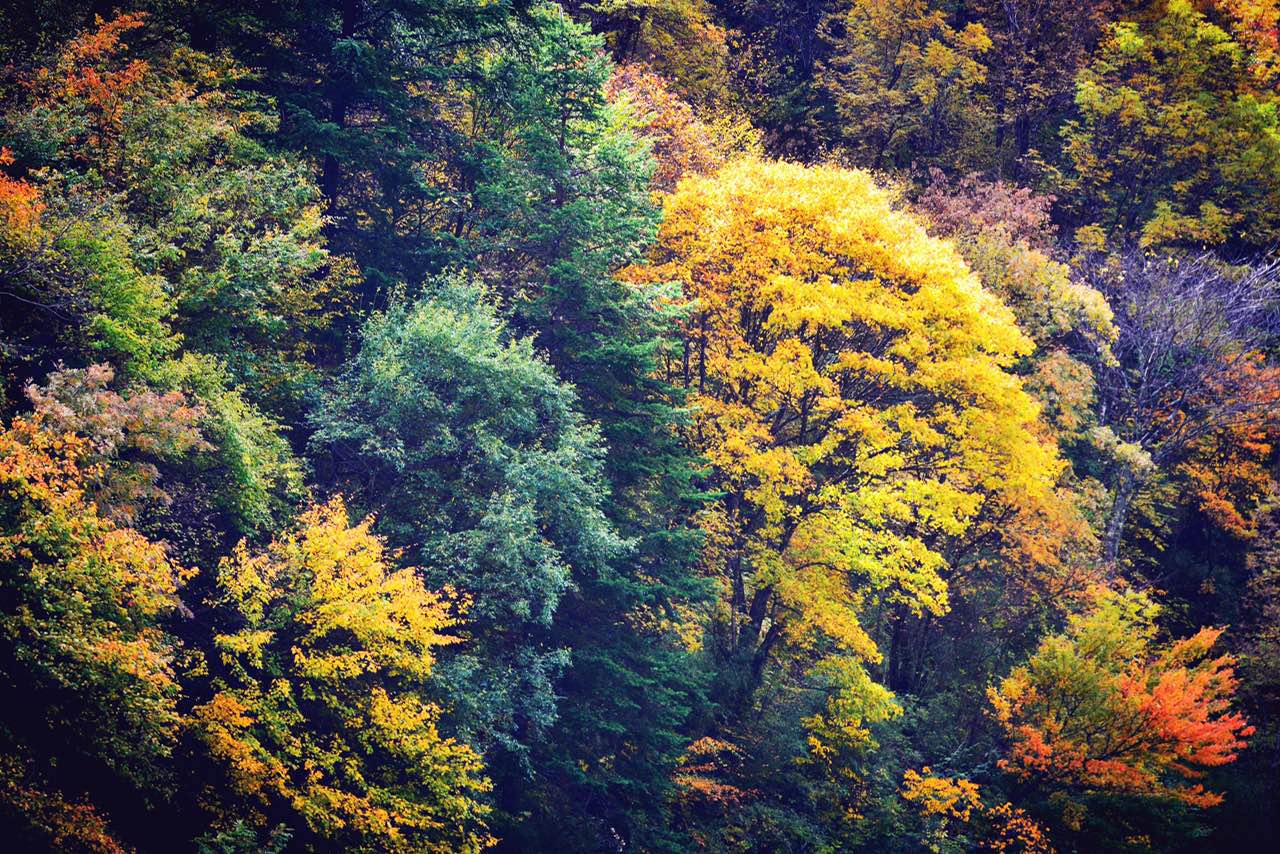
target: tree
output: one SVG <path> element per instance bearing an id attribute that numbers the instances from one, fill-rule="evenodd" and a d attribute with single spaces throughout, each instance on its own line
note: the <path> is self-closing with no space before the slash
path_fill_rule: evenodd
<path id="1" fill-rule="evenodd" d="M 313 451 L 362 507 L 379 515 L 378 531 L 397 548 L 407 548 L 431 587 L 454 586 L 472 602 L 464 648 L 442 662 L 439 676 L 450 684 L 463 727 L 487 747 L 496 742 L 521 752 L 551 724 L 557 712 L 553 682 L 566 664 L 567 652 L 548 631 L 561 598 L 580 576 L 596 572 L 627 546 L 602 514 L 601 450 L 597 431 L 581 419 L 573 390 L 558 379 L 527 340 L 512 340 L 472 280 L 461 277 L 440 279 L 434 294 L 371 317 L 363 331 L 361 349 L 313 413 Z"/>
<path id="2" fill-rule="evenodd" d="M 1161 3 L 1150 20 L 1112 23 L 1095 54 L 1077 76 L 1075 99 L 1079 117 L 1062 128 L 1066 169 L 1062 182 L 1072 219 L 1078 224 L 1097 224 L 1149 245 L 1180 244 L 1195 246 L 1238 244 L 1265 246 L 1275 239 L 1277 200 L 1280 184 L 1274 75 L 1279 69 L 1254 52 L 1254 44 L 1233 34 L 1229 4 L 1208 4 L 1205 12 L 1187 0 Z"/>
<path id="3" fill-rule="evenodd" d="M 594 851 L 616 837 L 644 847 L 661 845 L 670 773 L 683 742 L 678 729 L 698 699 L 697 678 L 673 614 L 688 611 L 706 597 L 706 585 L 692 572 L 699 536 L 690 520 L 701 500 L 694 482 L 697 460 L 680 438 L 684 397 L 657 370 L 664 353 L 677 345 L 679 311 L 665 282 L 641 288 L 616 278 L 618 269 L 640 259 L 652 239 L 658 215 L 650 185 L 654 164 L 626 106 L 607 102 L 605 86 L 613 70 L 598 40 L 551 5 L 533 12 L 527 42 L 492 58 L 479 75 L 468 133 L 485 136 L 489 154 L 476 171 L 474 203 L 453 221 L 479 277 L 488 284 L 515 336 L 530 336 L 558 376 L 576 389 L 578 409 L 599 428 L 603 450 L 601 473 L 609 494 L 599 505 L 611 526 L 631 543 L 602 561 L 580 561 L 550 628 L 568 654 L 568 666 L 559 685 L 561 715 L 531 765 L 496 775 L 498 793 L 513 814 L 531 813 L 511 835 L 513 846 L 535 846 L 537 837 Z M 565 838 L 566 815 L 580 832 L 580 843 Z"/>
<path id="4" fill-rule="evenodd" d="M 1221 530 L 1242 539 L 1250 539 L 1258 534 L 1259 515 L 1274 494 L 1275 482 L 1269 466 L 1273 458 L 1277 435 L 1280 431 L 1280 416 L 1275 412 L 1280 390 L 1275 366 L 1256 352 L 1252 358 L 1242 360 L 1223 376 L 1209 379 L 1206 390 L 1195 403 L 1211 406 L 1214 399 L 1226 400 L 1242 386 L 1252 397 L 1252 406 L 1257 412 L 1232 418 L 1218 429 L 1191 442 L 1175 475 L 1180 482 L 1194 485 L 1196 506 L 1212 524 Z"/>
<path id="5" fill-rule="evenodd" d="M 491 841 L 484 830 L 485 809 L 477 799 L 487 788 L 480 757 L 472 748 L 438 733 L 441 708 L 430 696 L 430 680 L 438 649 L 457 640 L 445 632 L 458 623 L 446 595 L 428 591 L 413 568 L 393 569 L 382 541 L 371 533 L 372 519 L 351 527 L 343 499 L 337 497 L 302 514 L 297 528 L 255 554 L 243 543 L 218 567 L 219 606 L 228 612 L 233 628 L 214 639 L 225 675 L 215 680 L 216 693 L 193 710 L 193 724 L 214 761 L 224 765 L 229 783 L 214 796 L 215 821 L 288 813 L 296 831 L 308 833 L 309 847 L 340 845 L 361 850 L 479 851 Z"/>
<path id="6" fill-rule="evenodd" d="M 1195 808 L 1216 805 L 1222 798 L 1194 781 L 1208 769 L 1232 762 L 1253 730 L 1239 713 L 1230 709 L 1236 686 L 1233 655 L 1210 656 L 1222 630 L 1205 628 L 1190 637 L 1164 645 L 1156 645 L 1157 606 L 1143 593 L 1101 591 L 1092 611 L 1072 617 L 1065 632 L 1045 639 L 1027 661 L 989 691 L 994 716 L 1009 741 L 1009 752 L 1000 765 L 1018 777 L 1082 793 L 1108 792 L 1179 801 Z"/>
<path id="7" fill-rule="evenodd" d="M 828 151 L 835 110 L 821 87 L 815 85 L 815 75 L 834 45 L 823 34 L 823 23 L 838 7 L 837 0 L 716 0 L 730 35 L 730 62 L 736 96 L 756 127 L 762 131 L 767 154 L 808 162 Z"/>
<path id="8" fill-rule="evenodd" d="M 1059 434 L 1060 441 L 1077 437 L 1092 422 L 1093 382 L 1091 364 L 1110 365 L 1114 360 L 1112 345 L 1118 333 L 1106 297 L 1055 257 L 1056 231 L 1049 218 L 1053 199 L 999 180 L 988 183 L 974 174 L 953 183 L 935 170 L 931 183 L 914 207 L 929 221 L 933 233 L 951 240 L 982 283 L 1014 311 L 1020 329 L 1036 343 L 1035 352 L 1023 360 L 1021 371 L 1029 376 L 1028 386 L 1045 407 L 1042 413 Z"/>
<path id="9" fill-rule="evenodd" d="M 710 0 L 570 0 L 565 6 L 570 9 L 579 8 L 590 16 L 595 31 L 604 33 L 614 57 L 622 64 L 638 62 L 647 63 L 665 78 L 671 80 L 682 97 L 700 106 L 712 106 L 728 99 L 728 43 L 726 30 L 718 24 Z"/>
<path id="10" fill-rule="evenodd" d="M 44 208 L 38 188 L 23 180 L 0 174 L 0 222 L 5 258 L 9 262 L 9 253 L 16 249 L 26 247 L 37 238 L 41 214 Z M 0 149 L 0 167 L 10 167 L 15 157 L 10 149 Z"/>
<path id="11" fill-rule="evenodd" d="M 278 146 L 302 156 L 314 167 L 326 217 L 324 231 L 335 252 L 357 260 L 363 280 L 362 294 L 374 308 L 382 307 L 398 281 L 412 285 L 450 263 L 453 248 L 448 234 L 427 225 L 462 208 L 475 176 L 467 170 L 483 154 L 484 142 L 458 133 L 450 119 L 467 108 L 468 82 L 494 51 L 511 42 L 535 3 L 530 0 L 335 0 L 263 4 L 221 0 L 163 11 L 213 50 L 229 50 L 242 64 L 262 71 L 259 86 L 273 100 L 279 128 L 271 135 Z"/>
<path id="12" fill-rule="evenodd" d="M 1273 703 L 1280 692 L 1280 659 L 1275 655 L 1280 646 L 1280 566 L 1280 554 L 1277 550 L 1275 534 L 1280 530 L 1280 507 L 1273 501 L 1264 507 L 1259 516 L 1260 533 L 1248 557 L 1248 567 L 1251 572 L 1246 591 L 1245 612 L 1246 619 L 1242 634 L 1241 651 L 1242 672 L 1245 676 L 1245 688 L 1255 707 L 1260 710 Z"/>
<path id="13" fill-rule="evenodd" d="M 42 428 L 53 435 L 76 435 L 82 443 L 79 452 L 81 468 L 86 469 L 81 486 L 100 514 L 118 523 L 132 524 L 145 504 L 171 500 L 161 484 L 156 460 L 176 460 L 194 452 L 214 449 L 200 433 L 200 423 L 207 414 L 199 404 L 193 406 L 181 392 L 159 394 L 144 388 L 122 394 L 110 388 L 115 373 L 106 365 L 96 364 L 82 370 L 62 370 L 50 375 L 45 386 L 28 386 L 27 395 Z"/>
<path id="14" fill-rule="evenodd" d="M 1027 171 L 1024 159 L 1036 148 L 1052 143 L 1051 134 L 1073 107 L 1074 80 L 1102 34 L 1103 27 L 1113 19 L 1117 4 L 1112 0 L 1102 0 L 1083 4 L 1056 0 L 978 0 L 965 6 L 983 26 L 993 45 L 983 58 L 988 70 L 985 88 L 992 104 L 996 163 L 1002 166 L 1012 162 L 1015 175 Z"/>
<path id="15" fill-rule="evenodd" d="M 1223 787 L 1224 803 L 1217 811 L 1215 841 L 1267 844 L 1277 833 L 1275 796 L 1269 785 L 1270 771 L 1278 760 L 1277 720 L 1273 712 L 1280 700 L 1280 548 L 1280 509 L 1273 497 L 1253 518 L 1258 534 L 1250 539 L 1244 567 L 1248 578 L 1242 589 L 1232 588 L 1241 609 L 1230 632 L 1238 658 L 1239 706 L 1258 730 L 1230 775 L 1220 774 L 1214 782 Z"/>
<path id="16" fill-rule="evenodd" d="M 1099 425 L 1096 441 L 1112 460 L 1112 504 L 1103 535 L 1103 559 L 1114 562 L 1119 554 L 1128 513 L 1135 495 L 1154 473 L 1185 462 L 1223 430 L 1250 432 L 1272 423 L 1280 373 L 1261 356 L 1276 333 L 1276 265 L 1270 262 L 1228 268 L 1209 255 L 1182 258 L 1131 250 L 1118 257 L 1093 256 L 1082 266 L 1088 280 L 1109 299 L 1119 336 L 1111 349 L 1116 361 L 1096 365 Z"/>
<path id="17" fill-rule="evenodd" d="M 818 68 L 817 79 L 827 90 L 841 124 L 834 136 L 858 165 L 877 170 L 913 162 L 961 165 L 969 152 L 985 142 L 984 107 L 979 96 L 987 71 L 980 58 L 992 45 L 981 23 L 952 27 L 943 9 L 928 0 L 911 0 L 905 3 L 882 0 L 849 0 L 824 22 L 824 36 L 833 43 L 829 58 Z"/>
<path id="18" fill-rule="evenodd" d="M 708 487 L 723 495 L 704 520 L 710 539 L 703 559 L 723 589 L 713 628 L 722 665 L 724 716 L 741 714 L 771 666 L 787 660 L 831 692 L 821 726 L 857 733 L 863 722 L 890 713 L 887 694 L 862 668 L 880 657 L 859 616 L 873 602 L 897 603 L 917 613 L 946 611 L 945 561 L 938 544 L 963 533 L 988 494 L 1045 490 L 1058 468 L 1055 453 L 1034 435 L 1035 406 L 1008 369 L 1030 347 L 1007 309 L 981 288 L 954 251 L 927 235 L 866 173 L 750 161 L 728 166 L 711 178 L 688 178 L 666 202 L 666 215 L 651 264 L 628 271 L 636 282 L 678 281 L 691 302 L 683 351 L 671 354 L 666 369 L 687 388 L 696 415 L 689 436 L 714 468 Z"/>
<path id="19" fill-rule="evenodd" d="M 13 420 L 0 434 L 0 667 L 0 750 L 9 780 L 3 798 L 5 828 L 30 845 L 82 845 L 92 850 L 121 850 L 105 816 L 119 815 L 128 831 L 149 798 L 169 793 L 173 780 L 166 761 L 174 748 L 181 722 L 178 707 L 180 689 L 174 664 L 178 644 L 163 628 L 163 619 L 178 607 L 177 591 L 186 573 L 169 559 L 163 546 L 99 514 L 85 488 L 105 473 L 88 438 L 62 429 L 41 413 Z M 11 811 L 15 796 L 22 802 L 16 815 Z"/>
<path id="20" fill-rule="evenodd" d="M 655 167 L 652 179 L 653 188 L 661 192 L 671 192 L 685 174 L 706 174 L 719 168 L 735 154 L 758 153 L 759 143 L 758 135 L 744 117 L 725 112 L 706 120 L 673 90 L 665 79 L 641 63 L 617 66 L 607 83 L 605 91 L 610 101 L 626 103 L 639 121 L 636 133 L 651 143 Z"/>
<path id="21" fill-rule="evenodd" d="M 242 91 L 247 71 L 229 62 L 174 45 L 145 59 L 131 55 L 129 44 L 147 33 L 143 15 L 123 15 L 77 37 L 45 66 L 31 71 L 34 83 L 22 90 L 23 103 L 5 116 L 4 128 L 26 170 L 42 170 L 43 192 L 57 204 L 48 209 L 46 230 L 54 237 L 45 267 L 84 270 L 72 287 L 90 292 L 92 307 L 84 321 L 96 343 L 136 376 L 154 381 L 180 346 L 218 357 L 255 396 L 278 407 L 293 402 L 308 370 L 307 363 L 353 277 L 348 260 L 330 255 L 320 233 L 323 222 L 318 191 L 302 163 L 274 155 L 255 139 L 276 129 L 269 103 Z M 29 286 L 58 314 L 80 315 L 79 306 L 60 304 L 49 284 L 35 276 Z"/>
<path id="22" fill-rule="evenodd" d="M 4 321 L 18 331 L 7 359 L 19 387 L 57 365 L 107 362 L 123 382 L 148 384 L 162 394 L 180 391 L 200 404 L 216 464 L 206 467 L 207 514 L 223 516 L 242 533 L 266 527 L 288 515 L 302 488 L 302 473 L 280 429 L 280 418 L 297 415 L 303 386 L 313 377 L 312 359 L 333 342 L 326 340 L 333 299 L 350 277 L 349 264 L 329 254 L 320 237 L 316 192 L 297 162 L 269 153 L 250 133 L 272 126 L 259 100 L 234 89 L 245 73 L 232 64 L 171 44 L 140 57 L 130 51 L 149 31 L 138 14 L 100 22 L 46 58 L 28 59 L 31 85 L 19 87 L 0 120 L 0 130 L 12 143 L 12 167 L 24 171 L 42 199 L 37 222 L 25 229 L 21 251 L 4 262 L 13 303 L 40 318 L 40 323 Z M 221 545 L 206 543 L 203 557 Z"/>
<path id="23" fill-rule="evenodd" d="M 887 651 L 890 686 L 916 696 L 916 719 L 903 724 L 921 757 L 937 762 L 973 762 L 965 769 L 976 775 L 983 747 L 976 735 L 983 688 L 993 672 L 1003 672 L 1025 656 L 1050 623 L 1088 599 L 1090 587 L 1106 577 L 1097 560 L 1099 541 L 1092 522 L 1107 493 L 1088 468 L 1072 466 L 1096 425 L 1093 365 L 1107 362 L 1116 331 L 1107 301 L 1055 256 L 1056 231 L 1049 217 L 1053 200 L 1002 180 L 988 181 L 974 175 L 950 181 L 935 170 L 930 186 L 914 202 L 935 235 L 949 239 L 980 281 L 1012 311 L 1020 330 L 1034 342 L 1035 350 L 1019 358 L 1013 369 L 1040 407 L 1036 428 L 1068 460 L 1050 491 L 1012 495 L 981 507 L 965 534 L 947 547 L 950 610 L 944 616 L 901 614 L 894 616 Z M 948 725 L 958 716 L 972 721 L 967 731 Z"/>
<path id="24" fill-rule="evenodd" d="M 956 778 L 935 775 L 930 767 L 926 766 L 919 771 L 908 769 L 904 774 L 901 792 L 903 799 L 915 805 L 926 827 L 922 834 L 934 850 L 972 850 L 976 847 L 999 852 L 1011 850 L 1035 854 L 1051 854 L 1054 850 L 1042 826 L 1029 817 L 1025 811 L 1006 802 L 991 806 L 982 799 L 979 786 L 962 777 Z"/>
<path id="25" fill-rule="evenodd" d="M 36 312 L 45 321 L 34 330 L 6 319 L 15 328 L 14 353 L 34 363 L 47 354 L 50 336 L 98 350 L 135 374 L 153 370 L 178 347 L 168 323 L 172 305 L 156 277 L 143 275 L 128 252 L 127 230 L 116 216 L 86 217 L 108 202 L 79 179 L 65 182 L 57 172 L 43 175 L 39 185 L 22 179 L 13 186 L 27 188 L 29 196 L 6 194 L 13 202 L 25 198 L 20 219 L 11 213 L 7 220 L 22 231 L 7 238 L 5 271 L 14 304 Z M 144 25 L 140 15 L 123 15 L 77 35 L 40 66 L 28 58 L 31 85 L 20 86 L 12 69 L 6 77 L 7 104 L 0 130 L 11 147 L 4 147 L 6 165 L 20 175 L 41 167 L 64 167 L 78 177 L 93 167 L 117 177 L 122 163 L 124 124 L 153 70 L 145 60 L 127 57 L 127 36 Z"/>

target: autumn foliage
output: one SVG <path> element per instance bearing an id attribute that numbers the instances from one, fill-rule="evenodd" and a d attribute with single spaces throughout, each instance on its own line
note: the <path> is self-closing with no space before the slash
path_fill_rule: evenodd
<path id="1" fill-rule="evenodd" d="M 1073 618 L 1065 633 L 1046 639 L 1028 661 L 989 692 L 993 712 L 1011 742 L 1009 756 L 1001 762 L 1018 776 L 1089 790 L 1115 791 L 1172 798 L 1200 808 L 1219 804 L 1221 796 L 1194 782 L 1205 770 L 1232 762 L 1253 731 L 1241 714 L 1230 710 L 1230 699 L 1237 685 L 1234 656 L 1210 654 L 1222 630 L 1205 628 L 1190 637 L 1165 645 L 1156 644 L 1154 619 L 1158 609 L 1142 594 L 1102 593 L 1095 611 Z"/>
<path id="2" fill-rule="evenodd" d="M 294 811 L 317 837 L 343 844 L 367 844 L 374 839 L 387 850 L 472 851 L 486 846 L 487 837 L 470 829 L 485 811 L 472 797 L 486 789 L 476 752 L 437 732 L 441 708 L 430 700 L 426 689 L 437 649 L 455 640 L 445 632 L 456 623 L 445 600 L 426 590 L 411 568 L 389 569 L 384 545 L 370 533 L 370 520 L 352 527 L 340 497 L 301 516 L 298 530 L 254 554 L 243 544 L 218 569 L 220 604 L 234 612 L 242 628 L 216 637 L 216 647 L 227 671 L 212 699 L 194 709 L 194 724 L 215 760 L 225 764 L 233 791 L 261 810 L 280 804 Z"/>
<path id="3" fill-rule="evenodd" d="M 12 422 L 0 434 L 0 593 L 8 605 L 0 621 L 0 684 L 10 709 L 2 735 L 7 784 L 3 799 L 33 812 L 43 845 L 77 844 L 101 851 L 120 850 L 99 811 L 84 797 L 78 772 L 105 765 L 116 785 L 154 792 L 162 780 L 181 725 L 175 643 L 160 622 L 178 606 L 178 591 L 186 573 L 170 559 L 162 546 L 100 514 L 84 489 L 101 472 L 81 435 L 53 430 L 40 414 Z M 52 770 L 53 781 L 40 779 Z"/>
<path id="4" fill-rule="evenodd" d="M 1274 0 L 296 0 L 108 4 L 48 0 L 7 4 L 0 18 L 0 837 L 6 850 L 223 854 L 315 852 L 1033 852 L 1276 850 L 1280 838 L 1280 258 L 1280 5 Z"/>
<path id="5" fill-rule="evenodd" d="M 728 166 L 712 177 L 687 179 L 669 199 L 652 264 L 625 272 L 631 281 L 679 281 L 691 303 L 682 352 L 672 355 L 667 368 L 688 389 L 695 416 L 690 437 L 714 468 L 716 489 L 725 495 L 704 523 L 711 536 L 706 559 L 724 584 L 724 644 L 745 656 L 751 679 L 759 679 L 779 647 L 812 660 L 820 679 L 830 680 L 838 693 L 810 726 L 833 733 L 892 712 L 881 689 L 859 675 L 858 662 L 877 662 L 880 656 L 859 615 L 875 598 L 902 603 L 916 612 L 942 613 L 947 609 L 946 560 L 934 542 L 964 533 L 987 494 L 1045 491 L 1060 464 L 1031 428 L 1037 409 L 1007 368 L 1031 347 L 1006 308 L 985 291 L 950 247 L 932 238 L 864 172 L 748 161 Z"/>
<path id="6" fill-rule="evenodd" d="M 919 770 L 908 769 L 904 774 L 900 793 L 903 799 L 915 806 L 927 827 L 926 832 L 931 842 L 940 845 L 965 844 L 976 850 L 1033 854 L 1051 854 L 1055 850 L 1044 828 L 1024 811 L 1008 802 L 989 804 L 983 800 L 978 785 L 964 778 L 939 776 L 926 766 Z"/>

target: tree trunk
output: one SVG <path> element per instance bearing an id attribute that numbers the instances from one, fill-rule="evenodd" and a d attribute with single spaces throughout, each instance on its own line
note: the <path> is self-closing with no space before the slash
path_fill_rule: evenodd
<path id="1" fill-rule="evenodd" d="M 1103 558 L 1109 565 L 1116 562 L 1130 505 L 1139 485 L 1136 473 L 1131 470 L 1126 470 L 1120 474 L 1115 490 L 1112 507 L 1109 513 L 1103 543 Z"/>
<path id="2" fill-rule="evenodd" d="M 331 91 L 330 122 L 340 129 L 346 129 L 352 82 L 346 78 L 346 74 L 330 68 L 329 84 Z M 342 165 L 334 151 L 327 151 L 323 158 L 320 182 L 321 193 L 326 197 L 328 213 L 337 211 L 342 184 Z M 354 36 L 360 10 L 360 0 L 344 0 L 342 7 L 342 19 L 339 39 L 346 40 Z"/>
<path id="3" fill-rule="evenodd" d="M 994 147 L 998 167 L 1003 173 L 1003 149 L 1005 140 L 1006 102 L 1006 83 L 1002 72 L 996 87 L 995 110 L 996 110 Z"/>

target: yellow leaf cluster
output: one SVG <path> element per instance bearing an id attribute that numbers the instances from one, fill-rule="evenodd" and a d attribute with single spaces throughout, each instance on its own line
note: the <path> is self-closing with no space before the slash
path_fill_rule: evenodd
<path id="1" fill-rule="evenodd" d="M 624 271 L 624 278 L 643 283 L 678 281 L 690 302 L 684 351 L 670 363 L 671 375 L 690 389 L 695 414 L 692 439 L 712 464 L 723 499 L 711 522 L 714 559 L 724 564 L 729 581 L 771 598 L 793 644 L 824 636 L 863 661 L 876 658 L 874 644 L 858 623 L 857 614 L 871 590 L 921 612 L 946 610 L 945 560 L 935 544 L 964 533 L 989 495 L 1047 492 L 1061 467 L 1053 446 L 1035 430 L 1038 407 L 1009 368 L 1033 347 L 1006 306 L 982 287 L 950 244 L 928 236 L 921 225 L 863 171 L 747 160 L 729 165 L 713 176 L 687 178 L 666 200 L 664 221 L 651 264 Z"/>
<path id="2" fill-rule="evenodd" d="M 256 554 L 243 545 L 218 568 L 222 602 L 241 618 L 243 630 L 217 638 L 226 666 L 235 674 L 210 701 L 194 710 L 197 726 L 211 754 L 224 763 L 235 791 L 264 806 L 281 801 L 298 813 L 312 832 L 330 842 L 381 850 L 476 851 L 491 843 L 482 823 L 486 810 L 474 796 L 488 789 L 478 753 L 438 732 L 439 706 L 427 699 L 426 686 L 438 648 L 454 641 L 446 632 L 456 621 L 445 595 L 427 590 L 413 568 L 392 569 L 384 543 L 371 532 L 371 519 L 351 526 L 341 497 L 304 513 L 297 531 L 283 536 Z"/>
<path id="3" fill-rule="evenodd" d="M 904 775 L 902 794 L 905 799 L 916 804 L 923 814 L 950 817 L 968 823 L 975 808 L 981 810 L 981 802 L 977 785 L 963 778 L 953 778 L 933 776 L 929 767 L 924 766 L 921 773 L 909 768 Z"/>

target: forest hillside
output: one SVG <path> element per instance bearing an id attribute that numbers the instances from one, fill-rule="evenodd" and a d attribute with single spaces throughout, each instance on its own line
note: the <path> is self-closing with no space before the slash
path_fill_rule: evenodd
<path id="1" fill-rule="evenodd" d="M 1265 851 L 1280 841 L 1280 2 L 1269 0 L 4 0 L 0 24 L 0 848 L 25 852 L 907 852 Z"/>

